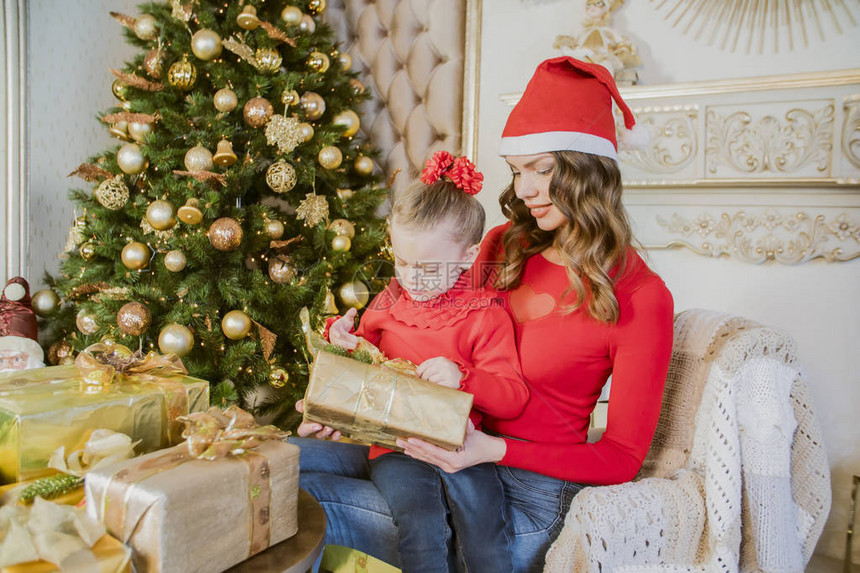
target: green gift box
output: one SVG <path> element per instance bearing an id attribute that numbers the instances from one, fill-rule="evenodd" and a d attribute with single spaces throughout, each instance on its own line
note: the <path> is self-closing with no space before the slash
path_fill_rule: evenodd
<path id="1" fill-rule="evenodd" d="M 180 442 L 181 424 L 175 418 L 191 412 L 205 411 L 209 406 L 209 385 L 207 381 L 157 368 L 147 371 L 131 371 L 118 375 L 82 370 L 79 364 L 0 373 L 0 484 L 37 478 L 52 472 L 46 466 L 54 449 L 64 445 L 67 453 L 82 448 L 93 429 L 103 428 L 127 434 L 139 442 L 134 451 L 139 454 L 158 450 Z"/>

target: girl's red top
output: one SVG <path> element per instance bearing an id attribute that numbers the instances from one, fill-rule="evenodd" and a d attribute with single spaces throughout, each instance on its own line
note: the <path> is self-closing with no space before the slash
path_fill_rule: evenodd
<path id="1" fill-rule="evenodd" d="M 482 415 L 502 419 L 519 415 L 528 399 L 529 393 L 522 376 L 516 356 L 513 324 L 509 314 L 502 306 L 498 293 L 486 287 L 472 288 L 470 274 L 465 273 L 450 291 L 428 301 L 414 301 L 393 278 L 387 288 L 375 297 L 363 315 L 356 333 L 375 345 L 390 358 L 405 358 L 417 365 L 428 359 L 441 356 L 457 363 L 464 375 L 459 389 L 474 395 L 472 420 L 479 428 Z M 371 459 L 391 450 L 377 446 L 371 446 Z"/>
<path id="2" fill-rule="evenodd" d="M 530 398 L 520 415 L 509 419 L 485 415 L 483 427 L 506 437 L 507 452 L 500 463 L 571 481 L 590 484 L 613 484 L 631 480 L 638 472 L 650 446 L 660 412 L 673 338 L 673 300 L 663 281 L 650 270 L 632 247 L 627 253 L 625 269 L 614 271 L 614 289 L 620 312 L 617 324 L 606 324 L 592 318 L 584 304 L 568 315 L 561 308 L 576 299 L 562 295 L 570 284 L 565 267 L 552 263 L 540 254 L 528 258 L 519 288 L 499 293 L 514 320 L 520 366 L 529 386 Z M 611 380 L 607 427 L 600 441 L 586 443 L 590 415 L 610 374 Z M 475 275 L 481 276 L 500 259 L 502 236 L 509 224 L 492 229 L 485 238 Z"/>

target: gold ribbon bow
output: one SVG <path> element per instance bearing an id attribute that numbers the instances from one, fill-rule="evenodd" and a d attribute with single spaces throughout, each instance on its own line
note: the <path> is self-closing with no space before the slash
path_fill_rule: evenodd
<path id="1" fill-rule="evenodd" d="M 213 461 L 229 454 L 239 455 L 267 440 L 282 440 L 290 434 L 272 425 L 259 426 L 252 415 L 236 406 L 231 406 L 224 410 L 214 407 L 205 412 L 199 412 L 180 417 L 179 420 L 186 423 L 186 429 L 182 432 L 191 457 Z"/>
<path id="2" fill-rule="evenodd" d="M 87 383 L 99 388 L 103 388 L 112 384 L 116 375 L 127 377 L 135 376 L 139 380 L 149 381 L 155 378 L 187 374 L 187 371 L 178 356 L 172 353 L 164 355 L 151 352 L 144 356 L 139 352 L 133 352 L 128 348 L 122 345 L 114 343 L 96 343 L 83 350 L 75 359 L 75 365 Z"/>

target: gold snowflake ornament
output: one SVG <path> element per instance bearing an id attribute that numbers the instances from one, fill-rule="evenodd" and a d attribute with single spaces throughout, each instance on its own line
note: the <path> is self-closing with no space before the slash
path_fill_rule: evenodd
<path id="1" fill-rule="evenodd" d="M 314 193 L 308 193 L 300 203 L 296 211 L 297 218 L 305 220 L 305 225 L 310 226 L 314 226 L 328 218 L 329 208 L 327 200 L 325 196 L 317 195 Z"/>
<path id="2" fill-rule="evenodd" d="M 298 144 L 302 142 L 302 131 L 299 127 L 299 121 L 292 117 L 286 117 L 282 115 L 273 115 L 267 124 L 265 130 L 265 134 L 269 145 L 277 145 L 278 149 L 283 153 L 289 153 L 293 151 Z"/>

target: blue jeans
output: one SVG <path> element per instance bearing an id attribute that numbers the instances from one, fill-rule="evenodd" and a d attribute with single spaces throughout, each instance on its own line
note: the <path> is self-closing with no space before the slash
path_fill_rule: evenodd
<path id="1" fill-rule="evenodd" d="M 512 571 L 510 550 L 511 542 L 504 512 L 504 491 L 493 464 L 482 464 L 449 474 L 432 465 L 393 451 L 371 461 L 371 478 L 390 507 L 399 533 L 399 552 L 401 569 L 408 572 L 445 573 L 452 570 L 495 573 Z"/>
<path id="2" fill-rule="evenodd" d="M 300 446 L 300 486 L 316 498 L 325 510 L 328 521 L 325 543 L 351 547 L 399 567 L 398 547 L 398 533 L 391 511 L 382 495 L 370 479 L 370 467 L 367 447 L 358 445 L 303 438 L 290 438 L 290 442 Z M 515 468 L 497 465 L 497 471 L 505 492 L 505 512 L 514 534 L 512 549 L 513 571 L 517 573 L 528 573 L 542 571 L 545 554 L 562 527 L 567 510 L 573 497 L 584 486 Z"/>

